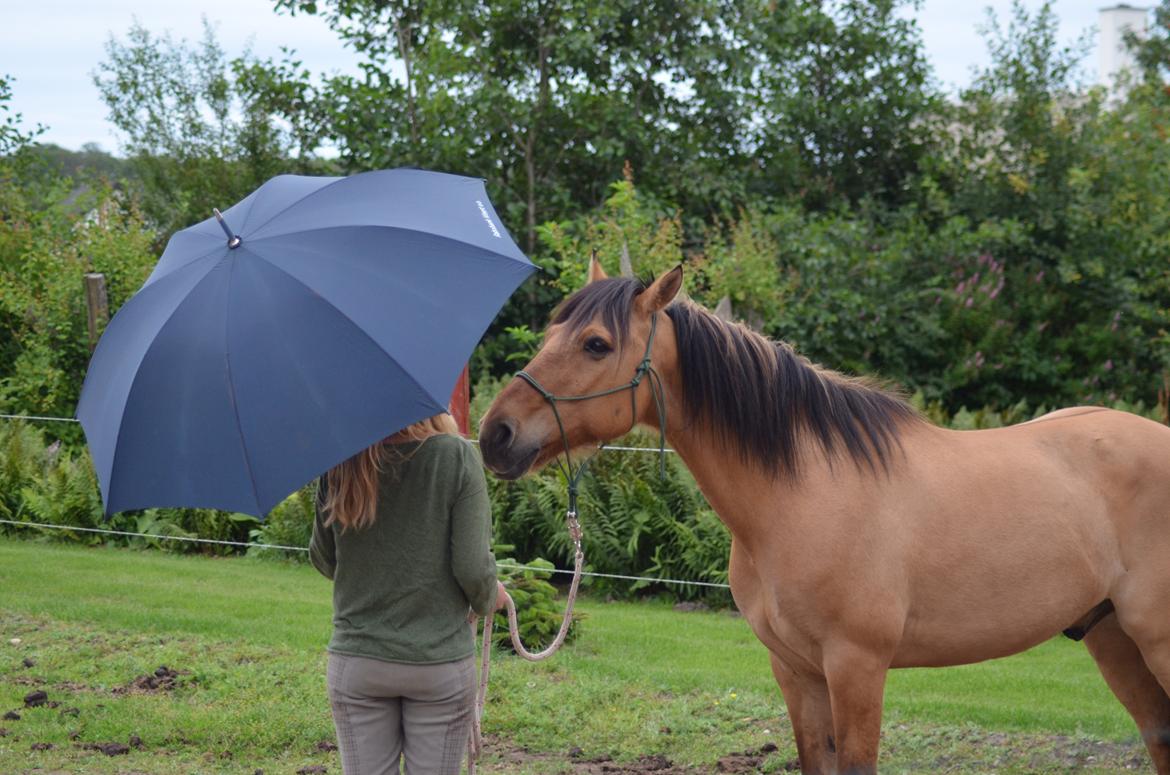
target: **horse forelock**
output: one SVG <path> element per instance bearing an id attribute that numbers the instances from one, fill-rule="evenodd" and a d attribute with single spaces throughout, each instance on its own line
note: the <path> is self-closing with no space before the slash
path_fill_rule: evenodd
<path id="1" fill-rule="evenodd" d="M 738 324 L 731 324 L 686 301 L 673 303 L 666 311 L 675 326 L 684 407 L 744 461 L 774 475 L 793 477 L 800 475 L 802 443 L 809 436 L 831 461 L 839 455 L 876 472 L 886 467 L 890 456 L 899 446 L 899 432 L 905 421 L 919 417 L 916 411 L 898 395 L 867 379 L 847 377 L 813 364 L 787 344 L 774 342 Z"/>
<path id="2" fill-rule="evenodd" d="M 597 319 L 623 344 L 628 338 L 633 301 L 649 284 L 648 280 L 622 277 L 598 280 L 590 283 L 564 301 L 553 312 L 550 325 L 564 324 L 572 334 L 579 331 Z"/>

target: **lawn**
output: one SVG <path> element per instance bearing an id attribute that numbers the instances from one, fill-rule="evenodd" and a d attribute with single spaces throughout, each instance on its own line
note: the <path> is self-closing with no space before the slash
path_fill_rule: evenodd
<path id="1" fill-rule="evenodd" d="M 0 772 L 323 772 L 340 773 L 323 684 L 330 604 L 328 583 L 306 566 L 242 558 L 177 557 L 154 551 L 83 548 L 0 538 L 0 714 L 15 710 L 20 718 L 0 721 Z M 741 619 L 724 612 L 678 612 L 662 603 L 609 603 L 585 599 L 578 606 L 586 615 L 578 640 L 548 661 L 537 665 L 497 654 L 484 726 L 490 742 L 482 773 L 707 772 L 779 772 L 792 765 L 795 753 L 782 703 L 768 671 L 766 654 Z M 887 690 L 882 772 L 1104 772 L 1151 767 L 1127 716 L 1109 693 L 1081 645 L 1056 640 L 1011 659 L 952 669 L 893 672 Z M 45 690 L 48 704 L 24 709 L 25 695 Z"/>

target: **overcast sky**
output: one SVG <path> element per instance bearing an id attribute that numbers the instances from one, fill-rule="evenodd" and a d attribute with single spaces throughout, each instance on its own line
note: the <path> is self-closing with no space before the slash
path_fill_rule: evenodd
<path id="1" fill-rule="evenodd" d="M 154 34 L 169 31 L 176 38 L 198 39 L 203 15 L 217 28 L 219 41 L 231 57 L 249 46 L 257 56 L 276 56 L 281 45 L 295 48 L 306 66 L 314 72 L 356 72 L 355 61 L 318 17 L 276 15 L 271 0 L 200 0 L 194 3 L 151 0 L 34 0 L 23 2 L 4 0 L 0 18 L 0 73 L 14 76 L 12 110 L 23 114 L 25 127 L 39 123 L 49 128 L 41 140 L 74 149 L 93 141 L 110 151 L 118 148 L 118 137 L 105 119 L 106 111 L 92 82 L 92 73 L 105 54 L 104 45 L 111 34 L 122 38 L 135 19 Z M 989 6 L 1005 20 L 1012 0 L 925 0 L 917 14 L 929 58 L 940 81 L 949 88 L 969 82 L 972 68 L 987 63 L 986 48 L 978 33 Z M 1054 8 L 1061 22 L 1060 39 L 1068 43 L 1096 24 L 1098 8 L 1110 4 L 1107 0 L 1054 0 Z M 1092 54 L 1085 63 L 1088 73 L 1095 73 L 1096 61 Z M 1042 0 L 1024 0 L 1025 7 L 1035 11 Z"/>

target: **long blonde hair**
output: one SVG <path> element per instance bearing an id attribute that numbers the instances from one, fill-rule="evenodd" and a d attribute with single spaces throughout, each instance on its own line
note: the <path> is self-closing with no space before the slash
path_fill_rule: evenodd
<path id="1" fill-rule="evenodd" d="M 322 507 L 327 515 L 325 526 L 338 522 L 343 530 L 351 528 L 360 529 L 368 526 L 375 521 L 380 474 L 389 466 L 405 460 L 409 457 L 394 449 L 394 445 L 412 442 L 422 442 L 436 435 L 460 433 L 454 420 L 449 413 L 440 413 L 413 424 L 358 453 L 330 470 L 325 477 L 326 497 Z"/>

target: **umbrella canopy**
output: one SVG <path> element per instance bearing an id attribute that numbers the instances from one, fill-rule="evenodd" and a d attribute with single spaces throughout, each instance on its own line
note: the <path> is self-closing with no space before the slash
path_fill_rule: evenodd
<path id="1" fill-rule="evenodd" d="M 153 506 L 206 507 L 264 515 L 292 491 L 363 448 L 416 421 L 442 411 L 467 358 L 506 299 L 535 268 L 506 233 L 479 179 L 401 168 L 340 178 L 277 176 L 221 215 L 174 234 L 145 286 L 118 311 L 100 341 L 89 367 L 76 413 L 86 433 L 107 513 Z"/>

